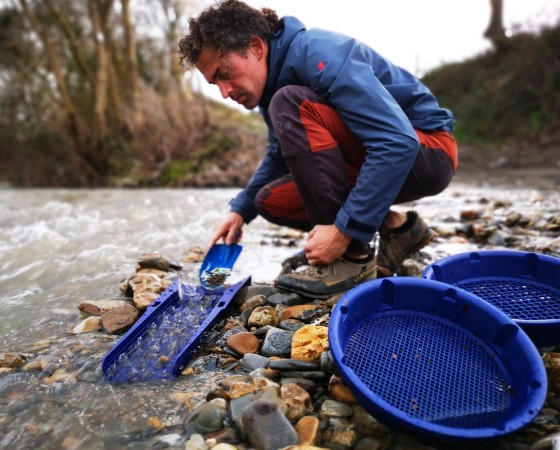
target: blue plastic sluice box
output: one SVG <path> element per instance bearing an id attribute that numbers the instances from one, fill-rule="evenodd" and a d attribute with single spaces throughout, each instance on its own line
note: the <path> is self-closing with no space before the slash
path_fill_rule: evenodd
<path id="1" fill-rule="evenodd" d="M 487 250 L 457 254 L 439 260 L 428 266 L 423 273 L 424 278 L 440 281 L 461 288 L 474 294 L 501 310 L 517 323 L 529 336 L 537 347 L 543 347 L 560 345 L 560 258 L 536 253 L 510 250 Z"/>
<path id="2" fill-rule="evenodd" d="M 116 382 L 126 382 L 168 379 L 179 374 L 187 365 L 191 356 L 197 349 L 205 335 L 220 318 L 241 288 L 251 283 L 249 277 L 229 287 L 210 291 L 201 286 L 183 284 L 180 279 L 175 280 L 147 309 L 141 317 L 105 356 L 102 363 L 102 369 L 107 379 Z"/>
<path id="3" fill-rule="evenodd" d="M 447 441 L 492 439 L 519 429 L 533 420 L 543 406 L 547 390 L 547 377 L 540 354 L 525 332 L 504 313 L 471 293 L 438 281 L 409 277 L 394 277 L 369 281 L 347 292 L 333 309 L 329 326 L 330 351 L 343 379 L 363 407 L 381 422 L 394 427 Z"/>

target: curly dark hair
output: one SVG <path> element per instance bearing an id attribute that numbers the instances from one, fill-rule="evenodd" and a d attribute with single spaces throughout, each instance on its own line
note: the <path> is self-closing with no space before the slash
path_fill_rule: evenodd
<path id="1" fill-rule="evenodd" d="M 231 52 L 240 52 L 244 54 L 252 37 L 259 37 L 268 42 L 273 34 L 283 26 L 274 10 L 264 8 L 257 10 L 238 0 L 223 0 L 206 9 L 196 18 L 190 18 L 188 21 L 190 33 L 179 41 L 180 64 L 186 61 L 191 64 L 195 64 L 200 56 L 201 51 L 205 48 L 216 49 L 221 56 Z"/>

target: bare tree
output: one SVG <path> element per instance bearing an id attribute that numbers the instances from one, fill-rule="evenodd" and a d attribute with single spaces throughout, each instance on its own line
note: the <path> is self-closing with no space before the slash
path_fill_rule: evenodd
<path id="1" fill-rule="evenodd" d="M 506 37 L 505 30 L 503 23 L 503 0 L 490 0 L 491 8 L 491 15 L 489 24 L 487 28 L 484 33 L 484 36 L 490 40 L 495 47 L 499 47 L 504 41 Z"/>

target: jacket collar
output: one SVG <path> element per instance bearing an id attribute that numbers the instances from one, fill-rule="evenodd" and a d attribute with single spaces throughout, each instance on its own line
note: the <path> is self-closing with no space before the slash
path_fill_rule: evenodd
<path id="1" fill-rule="evenodd" d="M 296 18 L 291 16 L 286 16 L 281 19 L 283 23 L 283 27 L 274 34 L 269 43 L 268 68 L 268 76 L 263 94 L 259 103 L 259 107 L 266 110 L 272 98 L 278 87 L 277 85 L 279 76 L 287 54 L 291 45 L 297 34 L 305 30 L 304 24 Z"/>

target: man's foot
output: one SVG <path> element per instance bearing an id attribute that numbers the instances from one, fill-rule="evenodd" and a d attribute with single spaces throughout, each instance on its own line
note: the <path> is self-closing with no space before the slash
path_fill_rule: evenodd
<path id="1" fill-rule="evenodd" d="M 377 275 L 377 265 L 375 259 L 371 255 L 363 261 L 352 260 L 341 258 L 332 263 L 327 265 L 309 266 L 302 272 L 289 274 L 283 274 L 278 277 L 276 281 L 277 286 L 283 289 L 299 293 L 305 296 L 316 298 L 328 298 L 337 293 L 343 291 L 348 290 L 368 280 L 376 279 Z"/>
<path id="2" fill-rule="evenodd" d="M 392 276 L 399 268 L 408 256 L 424 247 L 435 237 L 436 233 L 413 211 L 407 213 L 407 220 L 400 228 L 388 230 L 383 228 L 379 230 L 380 238 L 380 242 L 378 258 L 378 269 L 380 277 Z"/>

